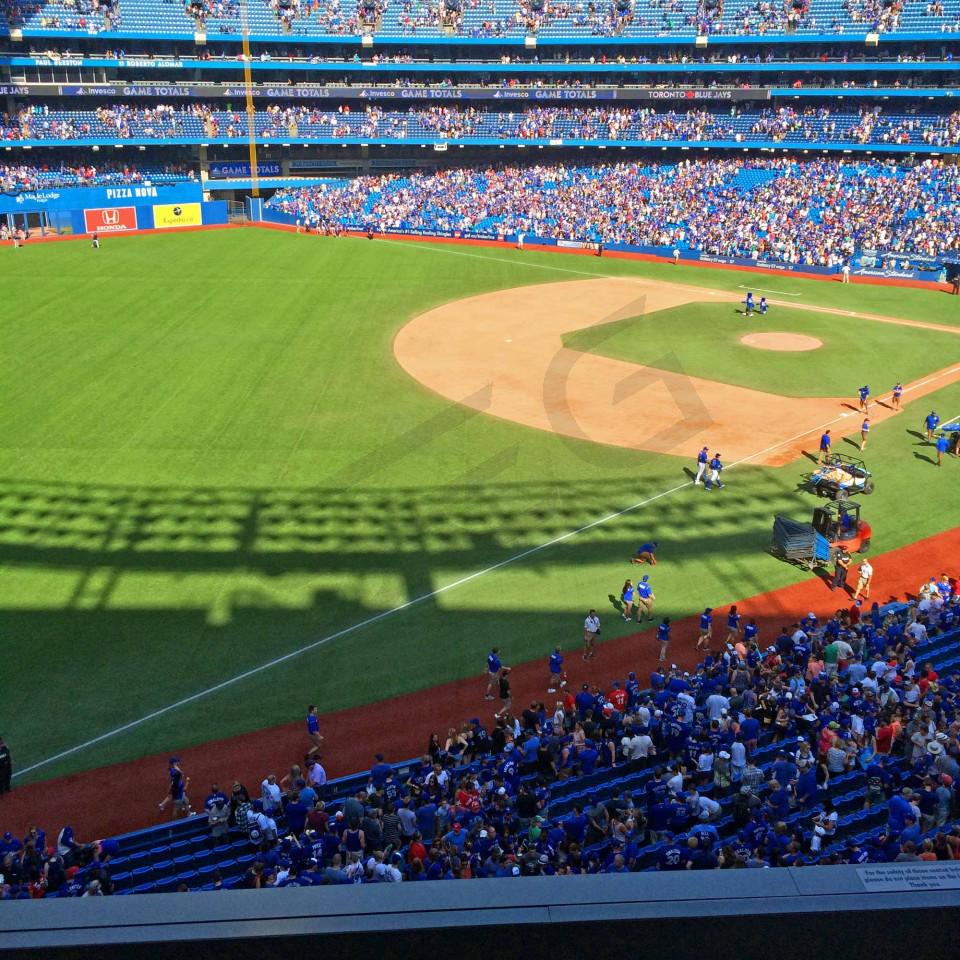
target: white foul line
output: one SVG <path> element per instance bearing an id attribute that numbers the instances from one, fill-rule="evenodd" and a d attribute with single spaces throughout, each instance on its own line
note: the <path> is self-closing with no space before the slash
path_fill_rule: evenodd
<path id="1" fill-rule="evenodd" d="M 801 293 L 793 293 L 784 291 L 780 291 L 767 288 L 762 288 L 754 286 L 743 285 L 738 285 L 738 289 L 749 290 L 756 290 L 764 293 L 769 292 L 773 294 L 798 297 L 802 295 Z"/>
<path id="2" fill-rule="evenodd" d="M 219 691 L 364 628 L 375 624 L 403 611 L 526 558 L 691 486 L 693 482 L 689 480 L 532 547 L 370 617 L 177 701 L 15 772 L 14 778 L 23 776 L 33 771 L 70 756 Z M 832 419 L 733 462 L 727 466 L 728 470 L 823 429 L 840 420 L 848 414 L 841 414 Z M 913 385 L 914 388 L 960 371 L 960 367 L 954 367 Z M 431 249 L 463 256 L 473 256 L 479 259 L 496 259 L 438 247 L 421 247 L 417 249 Z M 530 263 L 529 266 L 574 273 L 583 272 L 560 267 Z M 503 260 L 509 264 L 517 261 Z M 403 241 L 385 241 L 399 243 Z"/>

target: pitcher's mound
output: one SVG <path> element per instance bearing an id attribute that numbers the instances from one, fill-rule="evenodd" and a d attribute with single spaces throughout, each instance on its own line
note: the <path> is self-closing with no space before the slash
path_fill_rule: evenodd
<path id="1" fill-rule="evenodd" d="M 816 349 L 822 346 L 822 341 L 815 337 L 799 334 L 784 332 L 756 332 L 741 336 L 740 342 L 748 346 L 760 349 L 775 351 L 808 351 Z"/>

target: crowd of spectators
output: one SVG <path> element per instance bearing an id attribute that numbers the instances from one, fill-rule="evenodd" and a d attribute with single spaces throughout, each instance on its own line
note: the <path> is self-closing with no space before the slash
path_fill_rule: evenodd
<path id="1" fill-rule="evenodd" d="M 298 103 L 265 105 L 255 115 L 256 135 L 264 139 L 295 137 L 329 139 L 356 137 L 395 140 L 423 138 L 617 141 L 626 142 L 759 142 L 804 144 L 839 143 L 960 146 L 960 114 L 884 114 L 879 106 L 844 112 L 828 106 L 766 108 L 762 110 L 713 109 L 666 110 L 643 106 L 543 106 L 496 112 L 479 107 L 431 106 L 389 111 L 372 104 L 358 111 L 345 104 L 331 110 Z M 83 138 L 127 139 L 211 136 L 233 138 L 248 136 L 248 119 L 246 113 L 200 102 L 177 105 L 167 104 L 139 105 L 123 103 L 99 106 L 95 111 L 58 110 L 36 103 L 0 117 L 0 140 L 71 140 Z"/>
<path id="2" fill-rule="evenodd" d="M 941 0 L 929 0 L 908 25 L 903 22 L 906 0 L 840 0 L 817 19 L 808 0 L 319 0 L 262 0 L 263 8 L 271 10 L 282 31 L 305 35 L 355 35 L 366 29 L 409 36 L 449 34 L 477 38 L 543 34 L 594 37 L 616 36 L 725 35 L 761 37 L 784 33 L 855 34 L 866 30 L 891 33 L 911 28 L 947 32 L 960 31 L 960 15 Z M 18 27 L 28 22 L 43 29 L 97 32 L 122 28 L 118 0 L 2 0 L 1 9 L 10 24 Z M 234 0 L 183 0 L 186 16 L 202 23 L 216 19 L 221 33 L 234 34 L 240 32 L 239 10 Z"/>
<path id="3" fill-rule="evenodd" d="M 608 686 L 563 690 L 551 706 L 536 700 L 519 713 L 501 711 L 491 726 L 478 717 L 431 736 L 422 760 L 401 776 L 378 754 L 365 787 L 333 804 L 318 751 L 280 778 L 270 773 L 253 792 L 236 782 L 228 794 L 214 783 L 203 805 L 213 838 L 232 829 L 246 834 L 259 851 L 240 882 L 245 888 L 630 872 L 653 864 L 659 870 L 759 868 L 819 864 L 960 860 L 960 671 L 940 673 L 921 654 L 926 645 L 960 627 L 960 601 L 946 573 L 922 584 L 915 603 L 843 607 L 823 623 L 811 613 L 767 639 L 736 637 L 716 645 L 691 672 L 662 665 L 644 683 L 632 673 Z M 7 833 L 0 842 L 0 898 L 41 897 L 50 892 L 96 897 L 112 891 L 110 862 L 118 853 L 117 840 L 82 843 L 67 826 L 48 849 L 44 832 L 34 826 L 22 841 Z M 833 784 L 849 782 L 856 773 L 855 810 L 879 810 L 882 819 L 868 836 L 845 829 Z M 571 780 L 585 782 L 587 797 L 564 799 L 557 787 Z M 171 762 L 171 783 L 185 783 L 175 757 Z M 604 788 L 603 771 L 628 779 Z"/>
<path id="4" fill-rule="evenodd" d="M 960 252 L 960 168 L 929 160 L 910 168 L 822 160 L 806 161 L 727 158 L 685 162 L 675 165 L 541 166 L 446 170 L 403 177 L 364 177 L 342 186 L 279 191 L 267 205 L 309 223 L 364 231 L 437 230 L 549 238 L 695 250 L 707 254 L 836 267 L 848 262 L 856 251 L 865 249 L 938 255 Z"/>
<path id="5" fill-rule="evenodd" d="M 83 31 L 91 34 L 120 29 L 123 24 L 118 0 L 42 0 L 3 0 L 0 9 L 11 27 L 21 27 L 32 18 L 37 18 L 35 25 L 42 29 L 50 30 Z"/>
<path id="6" fill-rule="evenodd" d="M 239 0 L 184 0 L 184 8 L 188 15 L 196 21 L 200 27 L 206 27 L 209 21 L 220 21 L 237 19 L 240 15 Z"/>
<path id="7" fill-rule="evenodd" d="M 138 167 L 130 164 L 105 162 L 105 163 L 73 165 L 64 163 L 56 164 L 0 164 L 0 193 L 14 193 L 59 187 L 106 186 L 116 184 L 135 184 L 151 180 L 159 175 L 165 178 L 172 176 L 194 177 L 194 173 L 187 166 L 176 164 L 160 164 Z"/>

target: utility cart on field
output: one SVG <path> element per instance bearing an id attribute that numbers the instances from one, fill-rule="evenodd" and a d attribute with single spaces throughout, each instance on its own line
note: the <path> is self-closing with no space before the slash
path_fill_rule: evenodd
<path id="1" fill-rule="evenodd" d="M 831 455 L 828 462 L 819 466 L 809 477 L 810 486 L 817 495 L 834 500 L 840 500 L 856 494 L 871 494 L 874 489 L 874 479 L 862 460 L 837 453 Z"/>
<path id="2" fill-rule="evenodd" d="M 870 549 L 872 532 L 869 524 L 860 517 L 860 504 L 850 501 L 842 500 L 828 503 L 814 509 L 811 522 L 807 523 L 779 515 L 775 518 L 771 551 L 773 555 L 812 569 L 816 566 L 831 564 L 841 544 L 851 553 L 865 553 Z"/>

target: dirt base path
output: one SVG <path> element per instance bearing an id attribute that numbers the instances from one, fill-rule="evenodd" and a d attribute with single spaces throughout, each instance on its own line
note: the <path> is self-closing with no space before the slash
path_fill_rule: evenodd
<path id="1" fill-rule="evenodd" d="M 158 755 L 17 789 L 0 798 L 0 831 L 10 830 L 20 837 L 33 823 L 44 827 L 50 835 L 69 822 L 83 840 L 111 835 L 162 822 L 156 806 L 166 787 L 166 755 Z M 424 749 L 432 730 L 445 735 L 447 728 L 477 715 L 489 723 L 496 705 L 483 700 L 485 680 L 480 663 L 477 676 L 372 704 L 322 716 L 321 728 L 327 738 L 325 765 L 331 778 L 369 768 L 375 751 L 395 762 L 415 756 Z M 267 772 L 282 774 L 290 763 L 301 759 L 307 745 L 303 724 L 298 722 L 208 743 L 178 753 L 192 781 L 191 798 L 200 807 L 211 783 L 229 785 L 236 777 L 254 793 Z M 913 594 L 926 576 L 955 571 L 960 548 L 960 527 L 872 559 L 875 571 L 873 599 L 884 601 Z M 575 642 L 568 643 L 566 665 L 574 691 L 585 681 L 606 687 L 633 669 L 645 685 L 655 666 L 658 646 L 650 630 L 602 643 L 595 660 L 585 665 Z M 771 642 L 780 628 L 812 610 L 823 618 L 850 600 L 829 591 L 822 581 L 814 577 L 791 586 L 737 601 L 742 614 L 758 619 L 761 640 Z M 546 659 L 513 666 L 514 707 L 521 710 L 531 699 L 550 701 L 545 689 Z M 689 669 L 699 660 L 693 648 L 697 634 L 698 616 L 676 622 L 669 659 Z M 600 612 L 605 619 L 618 615 L 609 608 Z M 720 623 L 726 608 L 714 612 Z M 509 658 L 509 642 L 503 642 L 503 651 Z"/>
<path id="2" fill-rule="evenodd" d="M 857 433 L 860 422 L 851 414 L 845 398 L 790 398 L 564 348 L 561 337 L 566 333 L 680 305 L 704 301 L 739 302 L 739 295 L 676 284 L 629 278 L 604 278 L 527 286 L 494 292 L 449 303 L 416 317 L 399 332 L 393 345 L 397 361 L 416 380 L 444 397 L 499 418 L 593 442 L 690 457 L 704 444 L 722 453 L 727 464 L 747 460 L 757 464 L 780 465 L 798 458 L 813 434 L 830 425 L 838 435 Z M 959 366 L 905 386 L 905 395 L 911 399 L 960 378 Z M 875 404 L 870 416 L 876 426 L 895 411 Z M 752 415 L 762 409 L 764 418 Z"/>

